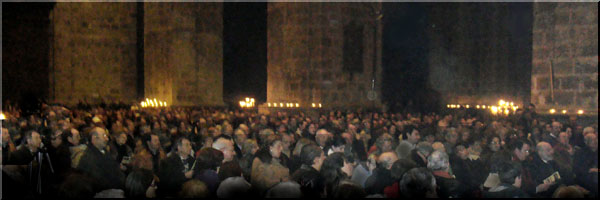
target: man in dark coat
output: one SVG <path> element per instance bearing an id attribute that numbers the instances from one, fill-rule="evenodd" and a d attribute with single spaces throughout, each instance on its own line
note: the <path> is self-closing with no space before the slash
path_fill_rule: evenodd
<path id="1" fill-rule="evenodd" d="M 546 198 L 550 198 L 559 185 L 564 184 L 570 184 L 569 180 L 564 180 L 567 176 L 565 172 L 559 168 L 558 164 L 553 160 L 554 151 L 551 145 L 547 142 L 539 142 L 536 147 L 537 153 L 533 155 L 533 159 L 529 165 L 529 169 L 532 174 L 534 182 L 534 185 L 536 185 L 535 192 L 535 196 L 540 197 Z M 559 179 L 558 176 L 554 176 L 557 172 L 560 177 Z"/>
<path id="2" fill-rule="evenodd" d="M 181 189 L 181 187 L 185 182 L 193 177 L 194 159 L 190 156 L 191 148 L 192 148 L 189 139 L 181 137 L 177 140 L 175 144 L 176 152 L 162 161 L 160 170 L 159 177 L 161 181 L 159 187 L 160 195 L 166 197 L 174 197 Z"/>
<path id="3" fill-rule="evenodd" d="M 37 131 L 32 130 L 27 132 L 23 138 L 24 143 L 15 151 L 10 153 L 9 160 L 2 164 L 15 165 L 27 165 L 31 163 L 35 156 L 41 146 L 42 141 L 40 135 Z"/>
<path id="4" fill-rule="evenodd" d="M 369 194 L 384 194 L 385 187 L 393 185 L 395 181 L 391 174 L 391 169 L 394 162 L 398 160 L 397 155 L 393 152 L 385 152 L 380 155 L 377 160 L 377 166 L 374 171 L 372 175 L 366 180 L 365 185 L 365 191 Z"/>
<path id="5" fill-rule="evenodd" d="M 448 170 L 450 169 L 449 156 L 444 152 L 438 151 L 434 151 L 428 158 L 427 166 L 432 172 L 436 180 L 437 188 L 437 193 L 440 198 L 461 198 L 466 197 L 467 187 L 458 181 L 454 176 L 449 174 Z"/>
<path id="6" fill-rule="evenodd" d="M 96 192 L 108 189 L 124 189 L 125 181 L 125 176 L 121 169 L 120 164 L 111 157 L 110 153 L 105 150 L 108 140 L 106 132 L 103 128 L 95 127 L 90 133 L 91 143 L 87 147 L 81 159 L 77 168 L 86 173 L 96 180 L 97 187 Z"/>
<path id="7" fill-rule="evenodd" d="M 576 174 L 576 183 L 580 185 L 591 192 L 593 196 L 598 197 L 598 141 L 596 133 L 589 133 L 585 135 L 584 141 L 586 145 L 585 147 L 577 151 L 574 158 L 574 171 Z"/>
<path id="8" fill-rule="evenodd" d="M 498 164 L 498 168 L 499 178 L 501 183 L 497 186 L 492 188 L 488 191 L 483 192 L 483 197 L 488 198 L 528 198 L 529 196 L 524 192 L 520 189 L 521 185 L 521 174 L 520 170 L 521 168 L 518 163 L 504 161 Z"/>
<path id="9" fill-rule="evenodd" d="M 303 195 L 304 193 L 304 198 L 320 198 L 324 188 L 324 185 L 322 177 L 319 171 L 322 165 L 325 158 L 324 152 L 316 144 L 310 144 L 303 147 L 300 154 L 300 158 L 302 163 L 301 167 L 292 174 L 292 179 L 300 184 Z"/>
<path id="10" fill-rule="evenodd" d="M 430 143 L 426 142 L 419 142 L 416 147 L 416 148 L 411 151 L 411 159 L 419 166 L 417 167 L 422 167 L 426 168 L 427 166 L 427 158 L 432 151 L 433 153 L 433 148 L 432 148 Z"/>

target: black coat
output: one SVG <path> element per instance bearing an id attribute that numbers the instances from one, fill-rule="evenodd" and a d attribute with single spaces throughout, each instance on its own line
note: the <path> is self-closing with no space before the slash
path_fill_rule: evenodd
<path id="1" fill-rule="evenodd" d="M 365 182 L 365 191 L 369 194 L 384 194 L 384 191 L 385 187 L 393 185 L 395 181 L 392 177 L 391 175 L 391 171 L 387 169 L 379 167 L 377 167 L 373 172 L 373 173 Z"/>
<path id="2" fill-rule="evenodd" d="M 410 155 L 412 160 L 416 163 L 418 167 L 422 167 L 427 168 L 427 163 L 421 158 L 422 157 L 418 155 L 417 150 L 418 149 L 414 149 L 411 151 L 411 155 Z"/>
<path id="3" fill-rule="evenodd" d="M 449 177 L 436 175 L 434 172 L 434 176 L 436 180 L 438 197 L 443 198 L 465 198 L 467 193 L 467 187 L 463 184 L 459 182 L 456 178 Z"/>
<path id="4" fill-rule="evenodd" d="M 23 146 L 22 147 L 15 151 L 11 153 L 10 152 L 9 160 L 5 163 L 2 164 L 11 165 L 28 165 L 34 158 L 36 153 L 32 153 L 27 147 Z"/>
<path id="5" fill-rule="evenodd" d="M 532 174 L 533 181 L 535 186 L 545 183 L 542 181 L 547 178 L 555 172 L 559 172 L 561 179 L 559 180 L 547 190 L 544 192 L 542 192 L 535 194 L 539 197 L 550 198 L 555 190 L 562 184 L 569 184 L 568 180 L 564 180 L 566 173 L 560 169 L 556 161 L 552 160 L 546 163 L 541 160 L 538 154 L 533 154 L 533 161 L 529 162 L 528 169 Z"/>
<path id="6" fill-rule="evenodd" d="M 506 184 L 502 184 L 500 185 L 506 187 L 507 188 L 500 191 L 493 192 L 485 191 L 483 193 L 483 197 L 486 198 L 530 198 L 530 196 L 528 195 L 520 189 L 513 186 L 514 185 Z"/>
<path id="7" fill-rule="evenodd" d="M 89 175 L 97 181 L 97 190 L 100 191 L 107 189 L 124 189 L 125 181 L 125 177 L 124 173 L 120 169 L 120 164 L 113 159 L 107 151 L 104 155 L 92 144 L 88 144 L 86 150 L 81 158 L 79 163 L 78 168 Z"/>
<path id="8" fill-rule="evenodd" d="M 320 198 L 324 188 L 324 184 L 323 179 L 321 175 L 317 170 L 312 167 L 303 164 L 301 167 L 292 174 L 291 178 L 295 181 L 301 185 L 301 189 L 303 194 L 304 194 L 303 198 Z"/>
<path id="9" fill-rule="evenodd" d="M 161 196 L 170 197 L 174 197 L 180 190 L 182 185 L 188 180 L 185 176 L 185 170 L 184 163 L 178 154 L 174 153 L 161 162 L 161 168 L 159 173 L 160 183 L 159 188 Z M 194 161 L 189 156 L 186 161 L 190 170 L 192 166 Z"/>
<path id="10" fill-rule="evenodd" d="M 574 159 L 574 172 L 576 175 L 576 184 L 580 185 L 585 188 L 589 190 L 597 196 L 598 190 L 598 173 L 594 172 L 590 173 L 589 170 L 591 168 L 598 168 L 598 152 L 593 152 L 589 147 L 584 147 L 576 152 Z"/>

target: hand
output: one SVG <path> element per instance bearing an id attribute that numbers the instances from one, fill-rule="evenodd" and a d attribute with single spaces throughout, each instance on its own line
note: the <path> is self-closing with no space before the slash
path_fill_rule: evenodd
<path id="1" fill-rule="evenodd" d="M 192 178 L 193 174 L 193 170 L 191 170 L 185 173 L 185 177 L 189 179 Z"/>
<path id="2" fill-rule="evenodd" d="M 536 193 L 538 193 L 546 191 L 550 188 L 549 187 L 555 184 L 554 182 L 551 182 L 547 183 L 541 184 L 536 187 Z"/>

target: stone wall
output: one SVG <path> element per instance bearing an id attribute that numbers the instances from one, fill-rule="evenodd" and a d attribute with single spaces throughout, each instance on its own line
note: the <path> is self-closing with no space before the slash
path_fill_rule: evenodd
<path id="1" fill-rule="evenodd" d="M 499 99 L 513 101 L 521 105 L 529 100 L 529 87 L 531 55 L 531 29 L 530 25 L 531 21 L 530 10 L 526 7 L 517 7 L 513 4 L 503 3 L 463 3 L 457 4 L 438 3 L 430 5 L 428 15 L 431 26 L 427 29 L 429 40 L 429 83 L 433 89 L 441 94 L 443 105 L 456 103 L 465 104 L 496 104 Z"/>
<path id="2" fill-rule="evenodd" d="M 113 100 L 122 100 L 126 102 L 134 102 L 136 98 L 136 20 L 136 3 L 56 3 L 55 7 L 50 16 L 53 36 L 50 53 L 50 98 L 57 102 L 69 104 L 77 103 L 81 99 L 86 98 L 91 101 L 101 98 L 108 101 Z"/>
<path id="3" fill-rule="evenodd" d="M 267 102 L 294 102 L 301 103 L 302 107 L 309 106 L 313 103 L 322 103 L 323 107 L 374 106 L 380 106 L 381 88 L 381 38 L 382 26 L 375 13 L 381 10 L 381 3 L 268 3 L 267 30 L 267 58 L 268 62 L 267 71 Z M 376 101 L 369 101 L 367 95 L 373 85 L 377 97 Z"/>
<path id="4" fill-rule="evenodd" d="M 533 63 L 531 81 L 531 99 L 537 106 L 539 112 L 547 112 L 551 107 L 559 110 L 566 109 L 569 113 L 573 113 L 580 109 L 584 109 L 588 113 L 597 113 L 598 109 L 598 8 L 597 3 L 534 3 L 533 50 Z"/>
<path id="5" fill-rule="evenodd" d="M 145 92 L 146 97 L 161 99 L 173 105 L 223 105 L 223 67 L 222 38 L 223 24 L 222 17 L 223 7 L 222 3 L 144 3 L 144 58 L 145 68 L 144 72 Z"/>
<path id="6" fill-rule="evenodd" d="M 170 105 L 190 106 L 195 105 L 223 105 L 222 94 L 222 56 L 222 32 L 223 28 L 222 15 L 223 8 L 222 3 L 143 3 L 143 9 L 138 9 L 138 3 L 57 3 L 51 15 L 53 34 L 50 57 L 51 61 L 50 95 L 55 102 L 71 104 L 85 98 L 93 102 L 101 97 L 105 100 L 121 100 L 128 103 L 140 101 L 137 90 L 143 90 L 144 97 L 165 101 Z M 143 74 L 137 71 L 137 54 L 143 50 Z M 143 27 L 143 49 L 138 49 L 138 27 Z M 143 26 L 138 26 L 138 11 L 143 12 Z M 138 75 L 143 77 L 143 86 L 137 86 Z"/>

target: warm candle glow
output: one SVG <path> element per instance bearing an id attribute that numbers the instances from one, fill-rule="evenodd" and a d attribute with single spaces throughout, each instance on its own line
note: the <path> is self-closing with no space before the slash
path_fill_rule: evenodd
<path id="1" fill-rule="evenodd" d="M 299 103 L 296 103 L 296 107 L 299 107 Z"/>
<path id="2" fill-rule="evenodd" d="M 582 114 L 585 112 L 582 110 L 578 110 L 577 113 L 581 115 Z"/>
<path id="3" fill-rule="evenodd" d="M 468 109 L 469 107 L 469 105 L 464 106 Z"/>
<path id="4" fill-rule="evenodd" d="M 315 103 L 312 103 L 312 107 L 315 107 L 316 106 Z"/>
<path id="5" fill-rule="evenodd" d="M 482 108 L 485 109 L 486 109 L 486 105 L 483 105 Z"/>
<path id="6" fill-rule="evenodd" d="M 505 115 L 508 115 L 509 114 L 509 110 L 507 109 L 504 110 Z"/>
<path id="7" fill-rule="evenodd" d="M 280 107 L 283 107 L 283 103 L 280 102 Z"/>
<path id="8" fill-rule="evenodd" d="M 491 109 L 491 110 L 494 115 L 498 113 L 498 108 L 496 106 L 492 106 Z"/>
<path id="9" fill-rule="evenodd" d="M 447 108 L 450 108 L 450 106 L 451 105 L 447 104 Z"/>
<path id="10" fill-rule="evenodd" d="M 557 111 L 555 109 L 551 109 L 548 111 L 552 114 L 553 114 Z"/>
<path id="11" fill-rule="evenodd" d="M 319 102 L 319 108 L 323 107 L 322 106 L 321 102 L 320 104 Z"/>
<path id="12" fill-rule="evenodd" d="M 0 113 L 0 120 L 5 120 L 6 118 L 4 114 L 2 113 Z M 6 134 L 5 132 L 4 134 Z"/>
<path id="13" fill-rule="evenodd" d="M 567 110 L 562 110 L 562 113 L 565 114 L 567 113 Z"/>
<path id="14" fill-rule="evenodd" d="M 271 107 L 271 103 L 268 103 L 268 107 Z"/>
<path id="15" fill-rule="evenodd" d="M 245 107 L 246 103 L 247 102 L 241 101 L 239 103 L 241 107 Z"/>

